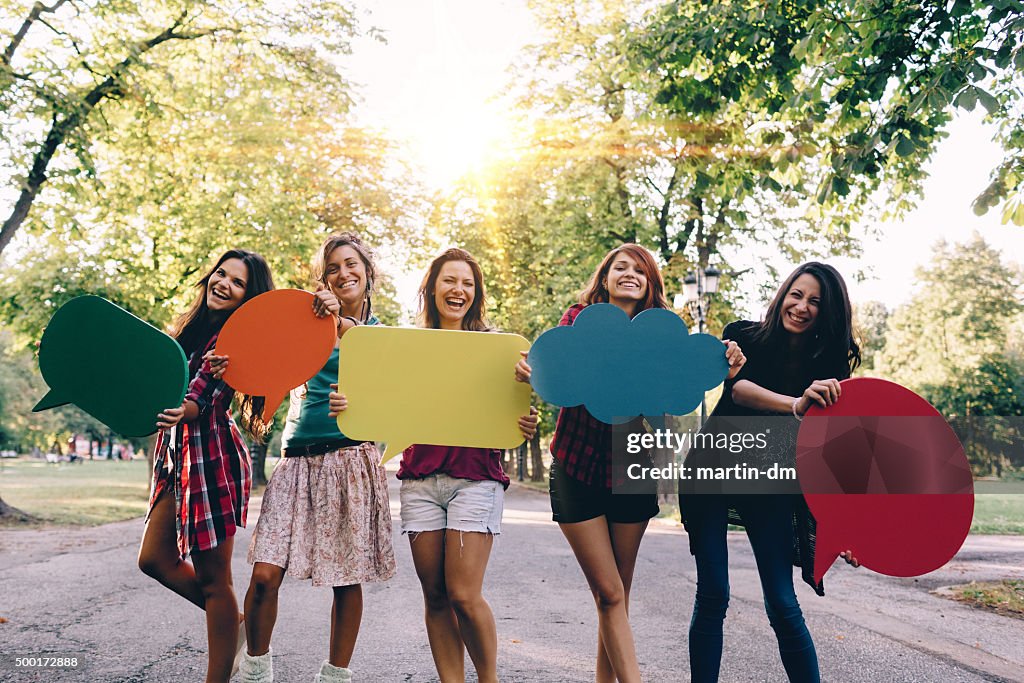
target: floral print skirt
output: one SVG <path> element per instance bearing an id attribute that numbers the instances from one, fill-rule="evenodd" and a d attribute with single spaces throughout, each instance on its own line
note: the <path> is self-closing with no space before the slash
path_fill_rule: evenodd
<path id="1" fill-rule="evenodd" d="M 373 443 L 369 442 L 315 456 L 281 458 L 264 493 L 260 515 L 248 552 L 248 563 L 263 562 L 285 568 L 288 575 L 301 579 L 312 579 L 313 586 L 339 586 L 387 580 L 396 574 L 396 564 L 392 543 L 392 527 L 385 471 L 379 463 L 379 452 Z"/>

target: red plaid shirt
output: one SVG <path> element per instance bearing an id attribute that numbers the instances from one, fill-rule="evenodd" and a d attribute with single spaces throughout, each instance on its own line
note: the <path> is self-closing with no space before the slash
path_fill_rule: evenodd
<path id="1" fill-rule="evenodd" d="M 251 466 L 249 454 L 241 435 L 230 414 L 230 406 L 234 392 L 224 381 L 213 379 L 209 364 L 202 361 L 204 354 L 216 346 L 215 334 L 203 349 L 195 351 L 190 359 L 189 367 L 192 378 L 185 399 L 196 403 L 199 409 L 198 419 L 160 432 L 155 449 L 154 463 L 155 481 L 150 510 L 162 491 L 160 480 L 171 479 L 176 503 L 176 524 L 179 555 L 183 560 L 191 552 L 211 549 L 235 534 L 237 528 L 245 526 L 251 483 Z"/>
<path id="2" fill-rule="evenodd" d="M 595 419 L 583 405 L 561 409 L 550 448 L 553 456 L 558 460 L 566 474 L 584 483 L 611 488 L 612 484 L 611 455 L 612 451 L 612 426 Z M 565 312 L 558 325 L 572 325 L 580 312 L 586 307 L 582 304 L 574 304 Z"/>

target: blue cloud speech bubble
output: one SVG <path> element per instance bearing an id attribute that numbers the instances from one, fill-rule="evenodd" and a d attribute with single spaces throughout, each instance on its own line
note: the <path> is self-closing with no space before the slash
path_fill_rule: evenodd
<path id="1" fill-rule="evenodd" d="M 531 385 L 545 401 L 563 407 L 582 405 L 597 419 L 608 424 L 620 424 L 638 416 L 685 415 L 698 406 L 705 392 L 720 384 L 728 374 L 725 347 L 719 339 L 707 334 L 690 335 L 684 322 L 674 312 L 664 309 L 647 309 L 631 320 L 623 310 L 612 304 L 602 303 L 588 306 L 578 314 L 572 326 L 561 326 L 545 331 L 533 345 L 527 358 L 532 370 Z"/>

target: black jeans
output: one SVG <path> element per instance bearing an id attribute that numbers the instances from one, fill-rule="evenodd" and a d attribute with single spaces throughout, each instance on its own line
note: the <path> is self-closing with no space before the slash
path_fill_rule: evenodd
<path id="1" fill-rule="evenodd" d="M 738 508 L 756 559 L 767 615 L 777 638 L 780 655 L 790 681 L 802 683 L 817 683 L 820 679 L 816 652 L 795 594 L 792 576 L 793 500 L 792 496 L 772 495 L 733 496 L 690 494 L 685 502 L 687 526 L 691 533 L 698 578 L 695 603 L 689 631 L 689 652 L 692 682 L 697 683 L 718 681 L 723 644 L 723 626 L 729 599 L 728 554 L 726 532 L 729 505 Z"/>

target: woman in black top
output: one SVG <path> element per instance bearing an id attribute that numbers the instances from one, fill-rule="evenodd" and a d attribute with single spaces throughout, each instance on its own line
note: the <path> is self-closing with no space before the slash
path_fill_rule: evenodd
<path id="1" fill-rule="evenodd" d="M 770 623 L 777 636 L 781 658 L 790 681 L 819 682 L 817 655 L 794 592 L 792 564 L 803 567 L 803 577 L 822 595 L 824 589 L 812 579 L 814 521 L 800 495 L 704 495 L 680 492 L 680 506 L 697 569 L 697 592 L 689 631 L 690 675 L 695 683 L 718 680 L 722 649 L 723 624 L 729 597 L 726 532 L 728 523 L 744 525 L 755 556 Z M 833 267 L 812 261 L 797 268 L 779 288 L 762 323 L 738 321 L 727 326 L 722 337 L 738 342 L 748 360 L 734 379 L 726 381 L 723 394 L 707 425 L 713 430 L 716 416 L 793 415 L 789 437 L 781 441 L 792 449 L 798 420 L 815 403 L 825 407 L 841 398 L 839 380 L 847 378 L 860 362 L 860 350 L 852 335 L 852 312 L 844 281 Z M 856 567 L 856 559 L 847 551 L 841 556 Z M 773 440 L 779 440 L 778 428 L 773 423 Z M 691 463 L 706 452 L 689 454 Z"/>

